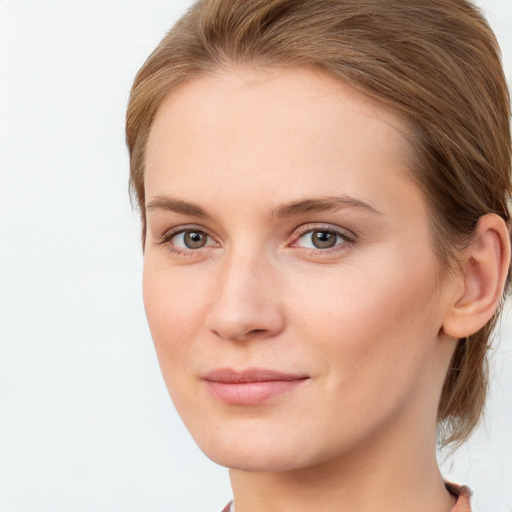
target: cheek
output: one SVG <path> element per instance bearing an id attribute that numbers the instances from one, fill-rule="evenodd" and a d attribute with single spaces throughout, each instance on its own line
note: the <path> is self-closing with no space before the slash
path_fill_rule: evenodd
<path id="1" fill-rule="evenodd" d="M 311 348 L 316 357 L 321 356 L 329 370 L 330 385 L 345 390 L 356 401 L 366 393 L 375 392 L 378 397 L 384 384 L 391 393 L 397 393 L 413 384 L 420 372 L 427 368 L 433 355 L 438 327 L 438 313 L 436 309 L 436 289 L 433 277 L 433 263 L 425 258 L 401 257 L 399 252 L 387 257 L 383 255 L 373 261 L 337 269 L 329 275 L 325 273 L 312 277 L 310 282 L 302 280 L 294 295 L 296 299 L 294 316 L 299 322 L 296 327 L 298 333 L 308 333 L 307 338 L 315 341 Z M 317 293 L 311 294 L 311 286 L 315 286 Z"/>
<path id="2" fill-rule="evenodd" d="M 355 263 L 349 263 L 328 269 L 320 268 L 314 273 L 303 273 L 300 279 L 293 280 L 296 313 L 310 311 L 309 318 L 315 320 L 311 323 L 320 329 L 334 330 L 343 334 L 345 327 L 351 326 L 363 331 L 379 328 L 384 336 L 388 330 L 399 328 L 409 329 L 414 321 L 419 321 L 424 329 L 426 319 L 433 315 L 436 291 L 433 262 L 423 256 L 411 254 L 407 256 L 397 251 L 382 251 L 370 257 L 361 258 Z"/>
<path id="3" fill-rule="evenodd" d="M 159 361 L 166 380 L 174 372 L 170 372 L 172 368 L 185 370 L 184 364 L 191 349 L 191 341 L 196 338 L 204 323 L 203 315 L 204 305 L 198 298 L 206 292 L 207 284 L 205 280 L 176 269 L 160 267 L 155 264 L 149 258 L 144 261 L 143 284 L 143 293 L 146 315 Z"/>

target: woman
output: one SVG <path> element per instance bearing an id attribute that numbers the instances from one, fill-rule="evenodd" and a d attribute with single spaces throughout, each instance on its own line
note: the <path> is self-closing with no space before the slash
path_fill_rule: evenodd
<path id="1" fill-rule="evenodd" d="M 135 78 L 127 116 L 127 137 L 131 161 L 131 183 L 141 211 L 143 226 L 145 307 L 162 372 L 176 408 L 201 449 L 214 461 L 229 468 L 234 500 L 226 509 L 239 512 L 324 510 L 445 512 L 470 510 L 469 489 L 443 481 L 436 460 L 436 442 L 462 444 L 481 416 L 487 384 L 486 354 L 507 283 L 510 261 L 509 198 L 511 149 L 509 99 L 494 35 L 478 11 L 464 0 L 294 0 L 203 0 L 194 5 L 166 36 Z"/>

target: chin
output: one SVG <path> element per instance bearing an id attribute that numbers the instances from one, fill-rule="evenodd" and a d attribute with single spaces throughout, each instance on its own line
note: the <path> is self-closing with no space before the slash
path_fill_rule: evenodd
<path id="1" fill-rule="evenodd" d="M 269 452 L 249 448 L 237 451 L 221 451 L 217 449 L 209 451 L 203 450 L 207 457 L 217 464 L 232 469 L 248 472 L 283 472 L 296 470 L 313 465 L 302 458 L 298 461 L 297 453 L 293 454 Z"/>
<path id="2" fill-rule="evenodd" d="M 316 442 L 311 443 L 311 437 L 291 436 L 289 432 L 285 433 L 274 432 L 266 435 L 257 434 L 247 429 L 245 434 L 230 435 L 226 430 L 223 436 L 210 436 L 206 438 L 197 435 L 195 441 L 206 456 L 216 463 L 227 468 L 250 472 L 281 472 L 301 469 L 319 464 L 332 456 L 332 452 Z"/>

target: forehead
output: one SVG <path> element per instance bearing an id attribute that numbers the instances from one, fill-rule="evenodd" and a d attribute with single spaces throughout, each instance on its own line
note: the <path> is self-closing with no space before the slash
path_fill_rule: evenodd
<path id="1" fill-rule="evenodd" d="M 239 191 L 259 189 L 261 194 L 302 195 L 304 187 L 308 187 L 310 193 L 326 194 L 332 186 L 343 186 L 342 193 L 350 193 L 364 182 L 378 190 L 380 182 L 389 178 L 393 168 L 393 179 L 406 180 L 410 149 L 406 138 L 409 128 L 405 120 L 392 110 L 365 96 L 342 82 L 316 71 L 304 69 L 261 69 L 235 68 L 200 77 L 175 89 L 161 105 L 154 121 L 147 145 L 145 182 L 146 197 L 160 193 L 187 194 L 193 186 L 196 194 L 208 195 L 207 184 L 216 187 L 239 187 Z"/>

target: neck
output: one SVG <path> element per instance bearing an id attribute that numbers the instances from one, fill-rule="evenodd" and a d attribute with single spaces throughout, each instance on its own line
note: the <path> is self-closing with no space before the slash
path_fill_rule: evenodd
<path id="1" fill-rule="evenodd" d="M 371 511 L 388 512 L 449 512 L 454 504 L 454 498 L 447 492 L 437 464 L 435 445 L 435 424 L 427 442 L 418 442 L 417 431 L 412 435 L 410 430 L 398 428 L 360 447 L 355 448 L 341 457 L 311 467 L 279 472 L 249 472 L 231 469 L 230 475 L 237 512 L 258 512 L 269 510 L 276 512 L 310 512 L 314 510 L 325 512 L 367 512 Z"/>

